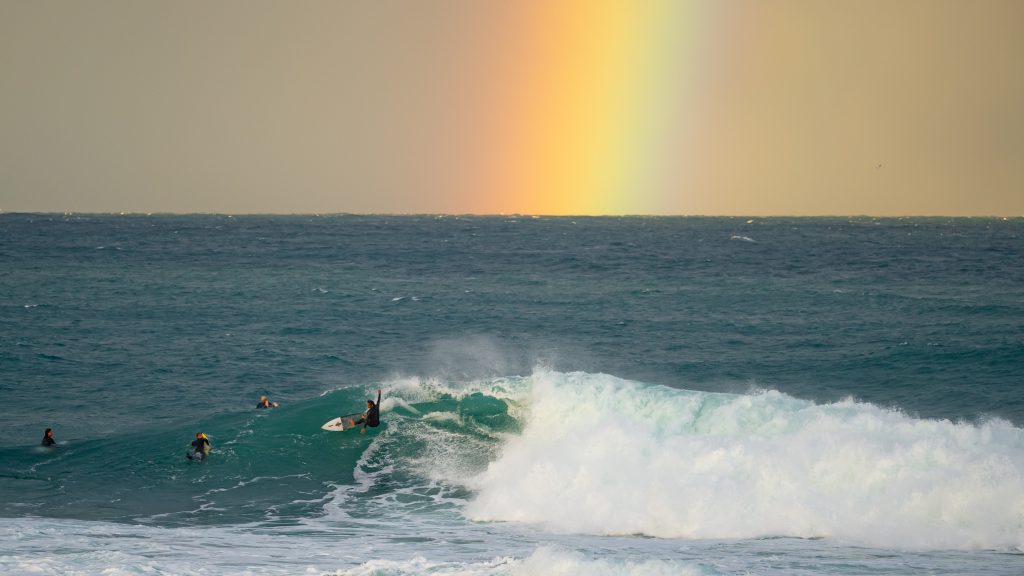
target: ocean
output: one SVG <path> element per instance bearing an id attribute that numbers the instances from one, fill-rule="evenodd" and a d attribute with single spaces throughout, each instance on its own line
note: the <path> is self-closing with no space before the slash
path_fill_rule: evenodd
<path id="1" fill-rule="evenodd" d="M 1024 566 L 1024 219 L 602 217 L 101 215 L 3 213 L 0 227 L 0 574 L 319 574 L 345 576 L 794 575 L 1020 575 Z M 329 433 L 319 427 L 333 417 L 359 411 L 382 389 L 381 427 Z M 184 457 L 197 431 L 207 434 L 214 448 L 204 463 Z M 281 404 L 270 411 L 254 409 L 261 394 Z M 39 446 L 45 428 L 53 428 L 56 448 Z"/>

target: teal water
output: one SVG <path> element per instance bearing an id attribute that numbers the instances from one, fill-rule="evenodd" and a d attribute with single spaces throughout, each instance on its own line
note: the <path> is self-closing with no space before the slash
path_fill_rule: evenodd
<path id="1" fill-rule="evenodd" d="M 273 217 L 1 214 L 0 224 L 0 389 L 6 405 L 0 422 L 0 571 L 7 573 L 155 573 L 546 574 L 559 565 L 565 574 L 912 574 L 1018 574 L 1024 566 L 1024 397 L 1019 386 L 1024 357 L 1024 219 L 818 219 L 277 216 Z M 385 425 L 365 434 L 321 432 L 319 425 L 338 414 L 358 411 L 380 387 Z M 202 465 L 185 461 L 185 448 L 198 430 L 209 434 L 215 451 Z M 54 427 L 58 448 L 37 447 L 44 428 Z M 262 393 L 282 404 L 272 411 L 252 409 Z"/>

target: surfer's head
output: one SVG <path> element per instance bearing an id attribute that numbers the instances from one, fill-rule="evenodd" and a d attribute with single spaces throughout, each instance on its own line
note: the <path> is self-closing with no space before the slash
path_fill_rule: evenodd
<path id="1" fill-rule="evenodd" d="M 369 399 L 367 399 L 367 407 L 369 408 L 373 408 L 375 404 L 373 400 Z"/>
<path id="2" fill-rule="evenodd" d="M 196 435 L 197 440 L 198 439 L 201 439 L 206 437 L 204 433 L 200 432 L 199 431 Z"/>

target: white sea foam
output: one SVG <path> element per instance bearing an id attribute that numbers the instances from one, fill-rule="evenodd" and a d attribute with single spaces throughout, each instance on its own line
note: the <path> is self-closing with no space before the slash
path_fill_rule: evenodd
<path id="1" fill-rule="evenodd" d="M 410 575 L 428 574 L 442 576 L 668 576 L 682 576 L 712 574 L 716 572 L 692 563 L 654 560 L 638 561 L 621 561 L 589 559 L 580 554 L 551 547 L 541 547 L 526 558 L 500 557 L 491 561 L 474 563 L 432 562 L 420 556 L 407 561 L 381 560 L 370 561 L 358 567 L 333 572 L 333 576 L 375 576 L 381 574 Z"/>
<path id="2" fill-rule="evenodd" d="M 423 420 L 432 421 L 440 421 L 453 422 L 457 423 L 461 422 L 461 417 L 457 414 L 453 412 L 431 412 L 423 415 Z"/>
<path id="3" fill-rule="evenodd" d="M 506 402 L 510 415 L 521 417 L 521 402 L 529 400 L 532 378 L 507 378 L 503 377 L 471 381 L 459 381 L 447 380 L 435 377 L 425 378 L 404 376 L 393 378 L 381 384 L 384 396 L 382 403 L 382 411 L 400 407 L 415 413 L 420 411 L 413 404 L 431 402 L 445 397 L 460 401 L 474 395 L 482 395 Z"/>
<path id="4" fill-rule="evenodd" d="M 641 534 L 665 538 L 726 539 L 770 536 L 825 537 L 861 544 L 915 548 L 1024 548 L 1024 433 L 1005 421 L 993 420 L 979 425 L 920 419 L 850 400 L 821 406 L 771 391 L 745 395 L 701 393 L 644 385 L 603 375 L 542 373 L 532 376 L 524 431 L 506 442 L 499 457 L 469 484 L 478 494 L 464 509 L 470 520 L 532 522 L 553 531 L 603 535 Z"/>
<path id="5" fill-rule="evenodd" d="M 31 519 L 0 519 L 0 574 L 59 574 L 63 576 L 159 574 L 232 575 L 294 574 L 301 573 L 319 574 L 324 571 L 311 565 L 316 555 L 315 543 L 252 533 L 243 528 L 165 528 L 97 522 L 35 518 Z M 280 562 L 285 553 L 294 553 L 291 548 L 301 548 L 305 554 L 294 561 Z"/>

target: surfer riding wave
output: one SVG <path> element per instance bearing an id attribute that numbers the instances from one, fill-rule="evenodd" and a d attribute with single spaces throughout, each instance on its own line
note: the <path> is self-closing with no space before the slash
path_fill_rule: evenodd
<path id="1" fill-rule="evenodd" d="M 358 420 L 350 420 L 351 427 L 362 424 L 361 433 L 365 433 L 367 426 L 376 427 L 380 425 L 379 414 L 379 406 L 381 399 L 381 390 L 378 390 L 376 402 L 367 398 L 367 409 Z"/>

